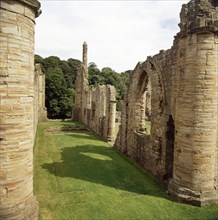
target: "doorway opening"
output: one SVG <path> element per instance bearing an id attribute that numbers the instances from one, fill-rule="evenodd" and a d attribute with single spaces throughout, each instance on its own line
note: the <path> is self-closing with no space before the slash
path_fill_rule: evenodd
<path id="1" fill-rule="evenodd" d="M 174 153 L 175 135 L 175 128 L 174 121 L 172 115 L 169 115 L 169 118 L 167 123 L 166 140 L 166 165 L 165 167 L 166 173 L 164 177 L 164 181 L 165 180 L 169 181 L 173 176 L 173 169 L 174 157 Z"/>

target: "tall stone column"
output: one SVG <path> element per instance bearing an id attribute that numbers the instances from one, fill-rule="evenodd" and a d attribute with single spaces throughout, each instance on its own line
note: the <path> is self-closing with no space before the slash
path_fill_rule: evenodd
<path id="1" fill-rule="evenodd" d="M 38 207 L 37 202 L 33 194 L 33 160 L 34 128 L 34 112 L 33 108 L 34 94 L 34 33 L 35 19 L 39 14 L 40 3 L 36 0 L 0 0 L 0 74 L 1 78 L 0 85 L 0 124 L 1 128 L 0 139 L 0 219 L 38 219 Z"/>
<path id="2" fill-rule="evenodd" d="M 82 79 L 83 68 L 82 64 L 79 69 L 77 71 L 77 76 L 75 82 L 75 105 L 73 109 L 72 120 L 75 121 L 81 121 L 82 119 L 82 96 L 83 90 L 82 83 L 83 77 Z"/>
<path id="3" fill-rule="evenodd" d="M 198 12 L 202 15 L 202 11 L 209 18 L 218 19 L 215 8 L 212 7 L 211 3 L 204 0 L 201 5 L 197 1 L 187 5 L 188 7 L 183 6 L 183 10 L 181 14 L 182 19 L 180 24 L 181 32 L 177 37 L 178 43 L 178 51 L 177 72 L 178 76 L 176 84 L 177 84 L 178 96 L 176 99 L 175 120 L 175 144 L 174 161 L 173 178 L 170 183 L 168 192 L 181 201 L 189 202 L 200 206 L 209 203 L 218 202 L 218 192 L 215 186 L 217 177 L 216 157 L 217 143 L 218 97 L 217 98 L 218 75 L 218 55 L 217 46 L 218 40 L 216 27 L 207 27 L 207 23 L 204 16 L 199 17 L 204 19 L 198 21 Z M 211 10 L 208 12 L 208 7 Z"/>
<path id="4" fill-rule="evenodd" d="M 38 92 L 34 95 L 37 100 L 38 104 L 35 110 L 38 111 L 38 121 L 46 121 L 47 119 L 47 110 L 45 106 L 45 75 L 42 71 L 40 64 L 35 64 L 35 74 L 37 75 L 38 81 L 39 82 L 35 82 L 35 87 L 38 87 Z"/>
<path id="5" fill-rule="evenodd" d="M 115 100 L 110 100 L 110 113 L 109 117 L 108 130 L 108 141 L 113 143 L 115 140 L 115 128 L 116 112 L 116 105 L 117 101 Z"/>
<path id="6" fill-rule="evenodd" d="M 86 112 L 86 96 L 88 92 L 89 88 L 88 77 L 88 46 L 86 42 L 84 42 L 83 46 L 82 57 L 82 61 L 83 61 L 80 67 L 77 72 L 77 75 L 75 83 L 75 106 L 73 109 L 72 120 L 86 123 L 86 114 L 88 114 L 88 112 Z"/>
<path id="7" fill-rule="evenodd" d="M 113 143 L 115 139 L 115 128 L 116 110 L 116 92 L 114 87 L 110 85 L 107 85 L 106 88 L 106 113 L 105 117 L 106 123 L 105 125 L 106 129 L 106 137 L 105 137 L 109 142 Z"/>
<path id="8" fill-rule="evenodd" d="M 88 46 L 86 42 L 84 42 L 83 45 L 83 64 L 86 69 L 88 66 Z"/>

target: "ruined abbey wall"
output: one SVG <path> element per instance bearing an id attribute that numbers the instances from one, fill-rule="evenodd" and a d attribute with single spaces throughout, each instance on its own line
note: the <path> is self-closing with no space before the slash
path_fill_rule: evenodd
<path id="1" fill-rule="evenodd" d="M 73 120 L 76 121 L 82 122 L 88 126 L 92 130 L 105 140 L 110 142 L 114 142 L 115 138 L 115 129 L 116 107 L 116 92 L 114 87 L 110 85 L 99 85 L 95 87 L 97 88 L 91 89 L 89 88 L 88 77 L 87 54 L 87 46 L 86 41 L 83 45 L 83 62 L 78 70 L 75 85 L 75 106 L 73 110 Z"/>
<path id="2" fill-rule="evenodd" d="M 135 69 L 132 76 L 129 91 L 123 101 L 120 129 L 118 135 L 115 145 L 120 151 L 162 180 L 168 182 L 168 193 L 173 197 L 180 201 L 189 202 L 196 205 L 201 205 L 218 202 L 218 111 L 218 16 L 218 4 L 211 0 L 193 0 L 183 6 L 180 16 L 180 31 L 176 36 L 172 48 L 166 51 L 160 51 L 160 53 L 152 57 L 148 57 L 146 61 L 138 64 Z M 150 134 L 145 128 L 145 124 L 148 117 L 146 105 L 150 102 L 150 114 L 151 129 Z M 149 93 L 152 98 L 148 101 Z"/>
<path id="3" fill-rule="evenodd" d="M 0 3 L 0 90 L 0 123 L 1 127 L 0 140 L 0 219 L 37 219 L 38 213 L 38 207 L 36 199 L 33 194 L 33 150 L 36 121 L 34 115 L 36 111 L 35 99 L 34 66 L 34 33 L 35 19 L 39 14 L 40 3 L 36 0 L 1 0 Z"/>
<path id="4" fill-rule="evenodd" d="M 38 122 L 43 121 L 47 121 L 47 110 L 45 106 L 45 75 L 42 71 L 40 64 L 35 64 L 34 79 L 34 134 L 36 135 L 37 128 Z"/>

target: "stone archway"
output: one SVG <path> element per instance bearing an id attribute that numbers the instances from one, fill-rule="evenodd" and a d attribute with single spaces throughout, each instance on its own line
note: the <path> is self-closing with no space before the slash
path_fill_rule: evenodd
<path id="1" fill-rule="evenodd" d="M 218 15 L 214 1 L 208 0 L 193 0 L 183 6 L 180 15 L 181 21 L 179 25 L 181 31 L 176 35 L 172 48 L 166 51 L 160 51 L 160 53 L 152 57 L 148 57 L 146 61 L 138 64 L 134 72 L 129 90 L 127 96 L 124 101 L 122 118 L 120 130 L 116 143 L 116 147 L 122 152 L 124 152 L 133 160 L 162 180 L 164 179 L 169 182 L 168 189 L 168 193 L 178 200 L 200 205 L 217 202 L 217 106 L 217 81 L 218 77 L 217 72 L 217 46 L 218 38 L 217 29 Z M 144 81 L 143 72 L 147 73 L 151 80 L 151 123 L 152 125 L 150 138 L 145 135 L 141 135 L 137 132 L 137 128 L 141 126 L 140 109 L 141 98 L 140 91 Z"/>
<path id="2" fill-rule="evenodd" d="M 146 62 L 138 63 L 133 73 L 130 84 L 127 96 L 123 103 L 123 107 L 121 119 L 121 125 L 116 144 L 117 147 L 144 168 L 156 174 L 164 175 L 165 169 L 163 165 L 164 155 L 166 151 L 162 149 L 166 146 L 165 133 L 166 128 L 165 119 L 165 104 L 166 102 L 163 78 L 159 66 L 156 64 L 155 59 L 149 58 Z M 146 120 L 151 122 L 151 132 L 146 131 L 145 126 Z M 148 109 L 147 108 L 149 104 L 149 108 L 150 114 L 148 119 L 147 113 Z M 150 100 L 147 100 L 149 96 Z"/>

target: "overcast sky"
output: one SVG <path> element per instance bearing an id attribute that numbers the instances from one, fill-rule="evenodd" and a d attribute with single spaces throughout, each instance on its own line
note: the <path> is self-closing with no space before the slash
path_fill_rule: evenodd
<path id="1" fill-rule="evenodd" d="M 162 0 L 120 1 L 98 1 L 50 0 L 40 0 L 41 3 L 42 13 L 36 21 L 36 53 L 43 57 L 47 57 L 52 55 L 57 56 L 64 60 L 69 58 L 73 58 L 81 60 L 82 54 L 82 45 L 85 40 L 88 44 L 88 61 L 96 63 L 99 69 L 106 67 L 110 67 L 115 71 L 120 72 L 134 68 L 138 62 L 146 60 L 147 56 L 156 54 L 162 49 L 168 49 L 172 46 L 173 38 L 179 30 L 178 26 L 179 20 L 179 15 L 182 4 L 187 3 L 189 0 L 170 0 L 166 1 Z"/>

